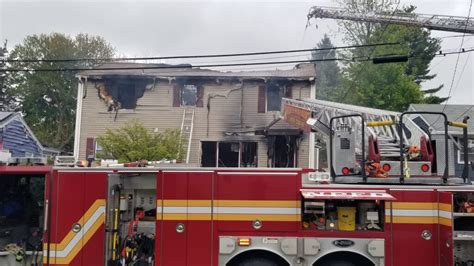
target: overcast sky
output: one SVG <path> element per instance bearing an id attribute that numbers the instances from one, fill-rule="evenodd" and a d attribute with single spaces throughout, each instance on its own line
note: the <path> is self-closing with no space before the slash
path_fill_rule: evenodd
<path id="1" fill-rule="evenodd" d="M 22 41 L 25 36 L 32 34 L 59 32 L 74 35 L 80 32 L 102 36 L 114 46 L 121 56 L 160 56 L 194 54 L 227 53 L 312 48 L 326 32 L 333 40 L 336 45 L 348 45 L 343 43 L 336 22 L 331 20 L 317 20 L 317 29 L 314 24 L 305 30 L 308 10 L 312 5 L 327 6 L 338 6 L 331 0 L 304 1 L 161 1 L 157 0 L 119 1 L 97 0 L 93 1 L 7 0 L 0 0 L 0 40 L 8 39 L 9 49 Z M 474 73 L 472 52 L 460 55 L 456 74 L 449 103 L 466 104 L 474 104 Z M 418 13 L 467 16 L 469 8 L 470 0 L 402 0 L 401 5 L 414 4 Z M 439 95 L 447 97 L 457 59 L 457 55 L 435 58 L 431 65 L 432 72 L 438 76 L 422 86 L 425 90 L 442 84 L 446 85 Z M 442 49 L 446 51 L 459 50 L 462 38 L 458 37 L 443 38 Z M 464 48 L 474 48 L 474 35 L 464 37 Z M 440 37 L 458 35 L 460 33 L 433 31 L 433 36 Z M 186 61 L 194 64 L 207 63 L 209 59 Z M 239 67 L 234 70 L 244 70 L 263 69 L 255 67 Z M 291 60 L 306 59 L 302 57 L 271 60 Z M 166 63 L 184 63 L 184 61 L 169 61 Z M 290 66 L 278 66 L 285 69 Z"/>

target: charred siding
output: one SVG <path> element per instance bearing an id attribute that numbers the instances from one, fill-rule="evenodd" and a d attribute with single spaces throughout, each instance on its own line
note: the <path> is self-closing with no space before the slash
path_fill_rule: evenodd
<path id="1" fill-rule="evenodd" d="M 258 86 L 264 82 L 246 82 L 242 84 L 238 82 L 223 81 L 219 83 L 211 82 L 203 83 L 203 107 L 186 107 L 195 109 L 194 124 L 191 149 L 190 163 L 200 164 L 201 146 L 200 142 L 204 140 L 217 141 L 225 139 L 224 133 L 246 129 L 251 130 L 265 127 L 278 116 L 278 112 L 272 112 L 258 113 Z M 107 128 L 112 129 L 117 129 L 123 126 L 125 122 L 133 118 L 139 119 L 145 126 L 151 130 L 163 131 L 170 128 L 180 128 L 185 107 L 173 107 L 174 97 L 173 88 L 174 82 L 157 81 L 152 89 L 146 89 L 143 96 L 138 99 L 136 110 L 128 110 L 120 109 L 114 122 L 115 112 L 107 112 L 107 108 L 103 101 L 97 97 L 97 90 L 93 82 L 88 81 L 84 87 L 87 96 L 83 99 L 81 129 L 79 147 L 79 159 L 85 158 L 86 148 L 86 138 L 95 137 L 103 134 Z M 253 136 L 251 141 L 256 140 L 258 147 L 258 167 L 267 167 L 267 145 L 265 136 Z M 305 98 L 310 97 L 310 84 L 301 82 L 292 85 L 292 98 Z M 299 148 L 298 161 L 298 167 L 308 167 L 308 137 L 304 136 Z"/>

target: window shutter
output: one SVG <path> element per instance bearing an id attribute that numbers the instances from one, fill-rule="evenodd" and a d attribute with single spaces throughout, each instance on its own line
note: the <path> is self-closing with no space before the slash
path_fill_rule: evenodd
<path id="1" fill-rule="evenodd" d="M 259 86 L 258 91 L 258 113 L 265 113 L 266 109 L 266 86 L 262 85 L 263 86 Z"/>
<path id="2" fill-rule="evenodd" d="M 86 159 L 92 156 L 93 157 L 95 157 L 95 139 L 93 138 L 87 138 L 86 141 Z"/>
<path id="3" fill-rule="evenodd" d="M 174 85 L 173 88 L 173 107 L 180 107 L 181 105 L 181 98 L 180 87 L 178 85 Z"/>
<path id="4" fill-rule="evenodd" d="M 196 107 L 203 107 L 204 99 L 204 88 L 202 86 L 198 86 L 197 89 L 197 94 Z"/>
<path id="5" fill-rule="evenodd" d="M 292 97 L 292 87 L 290 86 L 286 86 L 284 87 L 285 89 L 285 93 L 284 97 L 287 98 L 291 99 Z"/>

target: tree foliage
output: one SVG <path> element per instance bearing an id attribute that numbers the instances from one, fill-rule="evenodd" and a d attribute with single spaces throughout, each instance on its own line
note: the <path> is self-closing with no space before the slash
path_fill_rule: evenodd
<path id="1" fill-rule="evenodd" d="M 389 46 L 382 46 L 364 49 L 353 49 L 347 56 L 355 58 L 365 58 L 391 54 L 410 55 L 408 62 L 373 65 L 371 62 L 351 62 L 345 66 L 342 84 L 336 93 L 338 100 L 348 103 L 398 111 L 406 110 L 409 104 L 416 103 L 440 103 L 446 100 L 435 95 L 442 87 L 421 91 L 421 83 L 432 79 L 436 76 L 429 74 L 429 67 L 432 60 L 440 48 L 440 40 L 432 37 L 429 30 L 418 27 L 409 27 L 400 25 L 359 22 L 342 22 L 346 40 L 359 44 L 397 42 L 401 45 Z M 385 13 L 390 15 L 394 13 L 394 6 L 392 2 L 372 0 L 366 1 L 344 1 L 343 5 L 354 12 L 366 13 L 371 12 Z M 398 12 L 414 13 L 415 6 L 409 6 Z"/>
<path id="2" fill-rule="evenodd" d="M 113 130 L 107 129 L 104 135 L 97 138 L 97 142 L 103 149 L 102 154 L 98 154 L 97 158 L 106 158 L 110 156 L 116 159 L 120 162 L 131 162 L 143 160 L 156 161 L 164 159 L 175 159 L 180 160 L 183 156 L 183 150 L 180 135 L 180 131 L 176 129 L 171 130 L 167 130 L 163 133 L 154 133 L 145 128 L 143 124 L 137 120 L 130 120 L 123 127 L 117 130 Z"/>
<path id="3" fill-rule="evenodd" d="M 340 77 L 340 69 L 336 61 L 322 61 L 320 62 L 315 62 L 316 78 L 316 85 L 317 91 L 316 98 L 323 100 L 335 100 L 335 92 L 339 85 Z M 336 57 L 336 50 L 323 50 L 319 51 L 312 51 L 312 60 L 322 60 L 334 58 Z M 321 41 L 315 47 L 319 49 L 324 48 L 335 48 L 331 41 L 329 37 L 325 34 Z"/>
<path id="4" fill-rule="evenodd" d="M 10 85 L 8 81 L 8 77 L 5 71 L 1 71 L 0 74 L 0 111 L 16 111 L 17 107 L 17 103 L 14 98 L 12 94 L 12 90 Z M 5 70 L 7 66 L 6 62 L 4 60 L 7 58 L 8 54 L 7 46 L 7 42 L 5 40 L 3 47 L 0 47 L 0 70 Z"/>
<path id="5" fill-rule="evenodd" d="M 73 144 L 77 90 L 77 80 L 74 71 L 56 72 L 41 72 L 32 70 L 28 72 L 10 72 L 8 82 L 14 96 L 19 102 L 26 121 L 40 141 L 48 146 L 71 152 Z M 9 54 L 9 59 L 16 60 L 32 59 L 99 58 L 111 58 L 114 54 L 114 48 L 101 37 L 84 34 L 79 34 L 73 37 L 58 33 L 27 36 L 22 43 L 16 46 Z M 69 68 L 78 68 L 90 66 L 92 62 L 83 61 L 71 62 L 44 62 L 40 61 L 31 63 L 13 62 L 9 67 L 14 68 L 44 69 Z"/>

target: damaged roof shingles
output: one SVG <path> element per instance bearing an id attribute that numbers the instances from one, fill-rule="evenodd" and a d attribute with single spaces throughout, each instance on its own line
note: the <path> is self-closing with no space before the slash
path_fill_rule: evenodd
<path id="1" fill-rule="evenodd" d="M 313 64 L 300 64 L 289 70 L 276 70 L 254 71 L 238 71 L 234 72 L 228 71 L 225 72 L 208 69 L 194 68 L 189 64 L 181 65 L 155 64 L 125 63 L 107 63 L 90 70 L 83 71 L 77 74 L 78 77 L 83 77 L 100 78 L 103 76 L 132 76 L 165 78 L 184 77 L 197 77 L 220 78 L 244 78 L 251 79 L 255 78 L 259 79 L 264 78 L 282 78 L 296 80 L 308 80 L 315 77 L 315 69 Z"/>

